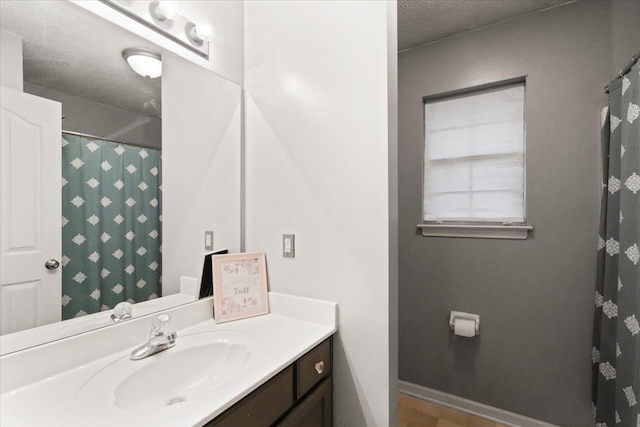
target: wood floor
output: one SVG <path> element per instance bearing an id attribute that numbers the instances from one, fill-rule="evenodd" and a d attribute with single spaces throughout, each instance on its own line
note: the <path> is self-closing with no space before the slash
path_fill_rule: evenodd
<path id="1" fill-rule="evenodd" d="M 505 427 L 504 425 L 468 414 L 460 412 L 433 404 L 398 392 L 398 427 Z"/>

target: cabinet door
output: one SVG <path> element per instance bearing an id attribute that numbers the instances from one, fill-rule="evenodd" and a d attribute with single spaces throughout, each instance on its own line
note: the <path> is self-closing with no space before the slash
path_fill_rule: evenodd
<path id="1" fill-rule="evenodd" d="M 289 415 L 278 424 L 279 427 L 333 427 L 332 394 L 332 378 L 330 377 L 322 382 L 315 391 L 314 391 L 298 404 Z"/>
<path id="2" fill-rule="evenodd" d="M 229 427 L 267 427 L 271 425 L 293 405 L 293 368 L 290 366 L 282 372 L 219 417 L 206 424 L 206 426 Z"/>

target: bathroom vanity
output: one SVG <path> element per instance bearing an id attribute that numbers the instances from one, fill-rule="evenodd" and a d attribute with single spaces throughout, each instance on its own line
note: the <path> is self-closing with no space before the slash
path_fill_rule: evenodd
<path id="1" fill-rule="evenodd" d="M 136 362 L 129 359 L 130 350 L 147 339 L 152 317 L 144 317 L 0 357 L 0 424 L 4 427 L 31 425 L 98 426 L 269 426 L 332 425 L 332 337 L 336 330 L 336 303 L 269 293 L 270 314 L 217 325 L 211 317 L 213 302 L 207 299 L 166 311 L 177 334 L 176 346 Z M 38 402 L 36 411 L 33 402 Z"/>
<path id="2" fill-rule="evenodd" d="M 273 378 L 205 426 L 235 427 L 248 425 L 259 426 L 296 426 L 307 425 L 328 427 L 333 425 L 332 420 L 332 338 L 329 338 L 287 367 Z"/>

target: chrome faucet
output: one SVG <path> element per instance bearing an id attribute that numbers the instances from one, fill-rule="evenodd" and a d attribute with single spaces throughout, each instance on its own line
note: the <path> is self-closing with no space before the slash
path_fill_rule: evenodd
<path id="1" fill-rule="evenodd" d="M 177 337 L 177 332 L 165 333 L 165 332 L 169 325 L 169 316 L 166 314 L 159 314 L 154 318 L 148 342 L 136 348 L 131 352 L 130 359 L 133 360 L 140 360 L 167 349 L 175 346 L 175 342 Z"/>

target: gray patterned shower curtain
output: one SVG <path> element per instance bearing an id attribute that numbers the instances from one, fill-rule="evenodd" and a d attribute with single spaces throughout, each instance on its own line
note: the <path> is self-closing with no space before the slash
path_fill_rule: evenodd
<path id="1" fill-rule="evenodd" d="M 640 323 L 640 165 L 640 65 L 636 63 L 627 74 L 610 85 L 608 114 L 602 130 L 603 182 L 597 273 L 593 343 L 592 394 L 596 427 L 640 427 Z"/>

